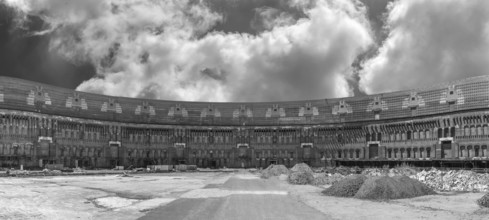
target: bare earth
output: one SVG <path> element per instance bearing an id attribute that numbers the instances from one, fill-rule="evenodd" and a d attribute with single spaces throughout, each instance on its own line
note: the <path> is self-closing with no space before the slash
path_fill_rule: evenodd
<path id="1" fill-rule="evenodd" d="M 322 219 L 489 219 L 489 209 L 479 208 L 475 201 L 485 193 L 441 193 L 437 195 L 383 202 L 331 197 L 321 195 L 322 187 L 289 185 L 283 179 L 275 178 L 264 180 L 244 171 L 237 173 L 185 173 L 136 175 L 132 177 L 122 177 L 117 175 L 97 176 L 84 176 L 24 178 L 0 178 L 0 219 L 169 219 Z"/>

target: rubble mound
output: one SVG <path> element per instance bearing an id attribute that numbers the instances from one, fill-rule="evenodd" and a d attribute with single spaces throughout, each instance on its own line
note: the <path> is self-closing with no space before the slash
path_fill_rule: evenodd
<path id="1" fill-rule="evenodd" d="M 355 196 L 355 195 L 362 185 L 367 178 L 365 175 L 351 175 L 337 182 L 330 187 L 321 192 L 323 193 L 323 194 L 328 196 L 345 197 L 351 197 Z"/>
<path id="2" fill-rule="evenodd" d="M 313 174 L 312 173 L 314 172 L 307 164 L 303 163 L 299 163 L 295 165 L 291 168 L 291 172 L 305 172 Z"/>
<path id="3" fill-rule="evenodd" d="M 273 164 L 261 171 L 261 178 L 263 178 L 267 179 L 273 176 L 279 176 L 282 174 L 288 175 L 289 174 L 289 170 L 283 165 L 273 165 Z"/>
<path id="4" fill-rule="evenodd" d="M 359 167 L 355 166 L 356 167 L 352 167 L 338 166 L 340 167 L 331 168 L 327 170 L 327 172 L 332 173 L 337 173 L 346 176 L 346 175 L 355 174 L 359 174 L 361 173 L 361 169 Z"/>
<path id="5" fill-rule="evenodd" d="M 489 193 L 485 194 L 484 196 L 477 200 L 477 203 L 479 206 L 489 208 Z"/>
<path id="6" fill-rule="evenodd" d="M 338 173 L 333 174 L 321 173 L 315 175 L 312 184 L 317 186 L 320 185 L 329 185 L 334 184 L 337 182 L 346 178 L 345 176 Z"/>
<path id="7" fill-rule="evenodd" d="M 483 192 L 489 192 L 489 174 L 481 174 L 466 170 L 457 170 L 443 171 L 435 169 L 432 169 L 428 171 L 422 171 L 409 177 L 416 179 L 432 188 L 432 189 L 440 191 L 460 191 Z"/>
<path id="8" fill-rule="evenodd" d="M 393 168 L 389 169 L 388 167 L 386 168 L 369 168 L 362 170 L 362 174 L 369 176 L 391 176 L 389 177 L 398 176 L 409 176 L 417 174 L 417 172 L 414 168 L 407 166 L 400 166 Z"/>
<path id="9" fill-rule="evenodd" d="M 418 173 L 417 170 L 412 167 L 406 166 L 401 166 L 399 167 L 398 167 L 390 169 L 388 175 L 391 176 L 409 176 L 414 175 Z"/>
<path id="10" fill-rule="evenodd" d="M 361 174 L 363 175 L 370 176 L 383 176 L 387 175 L 386 171 L 382 169 L 378 168 L 367 168 L 363 170 Z"/>
<path id="11" fill-rule="evenodd" d="M 303 185 L 312 183 L 314 181 L 314 177 L 312 172 L 306 172 L 296 171 L 298 172 L 293 172 L 289 174 L 288 178 L 288 182 L 291 184 L 299 185 Z"/>
<path id="12" fill-rule="evenodd" d="M 381 200 L 398 199 L 418 197 L 419 196 L 435 194 L 435 192 L 431 189 L 425 185 L 418 181 L 410 178 L 406 176 L 398 176 L 394 177 L 384 176 L 379 177 L 372 177 L 366 180 L 355 195 L 355 198 L 363 199 L 376 200 Z"/>

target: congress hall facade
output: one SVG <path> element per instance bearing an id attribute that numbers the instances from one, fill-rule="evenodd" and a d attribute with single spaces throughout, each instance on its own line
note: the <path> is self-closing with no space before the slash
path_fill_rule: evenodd
<path id="1" fill-rule="evenodd" d="M 271 164 L 283 164 L 290 167 L 297 163 L 304 162 L 312 166 L 329 166 L 342 165 L 373 166 L 392 165 L 404 162 L 422 166 L 488 167 L 489 123 L 489 75 L 418 89 L 358 97 L 282 102 L 233 103 L 190 102 L 141 99 L 107 96 L 81 92 L 14 78 L 0 77 L 0 166 L 42 167 L 48 164 L 63 164 L 68 167 L 107 168 L 118 166 L 133 166 L 191 164 L 200 167 L 265 167 Z"/>

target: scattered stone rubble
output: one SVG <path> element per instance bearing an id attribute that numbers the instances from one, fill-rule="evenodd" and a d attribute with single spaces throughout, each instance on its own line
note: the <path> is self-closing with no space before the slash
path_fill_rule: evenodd
<path id="1" fill-rule="evenodd" d="M 477 204 L 482 207 L 489 208 L 489 193 L 486 194 L 481 198 L 476 201 Z"/>
<path id="2" fill-rule="evenodd" d="M 424 183 L 434 190 L 443 191 L 461 191 L 484 192 L 489 192 L 489 174 L 481 174 L 466 170 L 457 170 L 443 171 L 435 169 L 432 169 L 428 171 L 422 171 L 409 177 L 416 179 L 423 183 Z"/>

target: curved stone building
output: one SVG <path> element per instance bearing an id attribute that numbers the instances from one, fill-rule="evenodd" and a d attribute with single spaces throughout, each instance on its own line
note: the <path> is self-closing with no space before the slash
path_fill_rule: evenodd
<path id="1" fill-rule="evenodd" d="M 265 167 L 273 163 L 291 166 L 299 162 L 305 162 L 313 166 L 340 165 L 372 166 L 407 162 L 422 166 L 465 166 L 488 167 L 489 121 L 489 76 L 482 76 L 420 89 L 359 97 L 282 102 L 240 103 L 186 102 L 115 97 L 86 93 L 8 77 L 0 77 L 0 162 L 2 166 L 42 167 L 48 164 L 63 164 L 70 167 L 81 166 L 89 168 L 124 166 L 140 167 L 150 165 L 194 164 L 200 167 Z"/>

